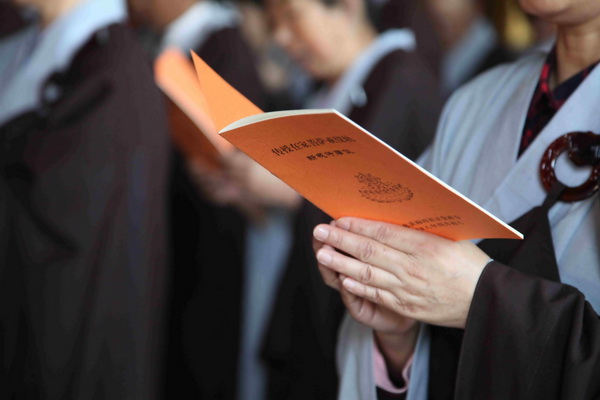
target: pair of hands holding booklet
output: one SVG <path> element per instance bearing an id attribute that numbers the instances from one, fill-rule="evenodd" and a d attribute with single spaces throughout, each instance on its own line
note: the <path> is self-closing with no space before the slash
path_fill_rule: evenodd
<path id="1" fill-rule="evenodd" d="M 464 328 L 476 285 L 482 272 L 489 260 L 489 256 L 470 241 L 452 241 L 432 234 L 387 223 L 356 218 L 341 218 L 328 225 L 320 225 L 315 228 L 313 244 L 321 275 L 327 285 L 339 291 L 346 307 L 353 318 L 375 330 L 378 343 L 390 365 L 396 371 L 400 371 L 414 350 L 420 321 L 441 326 Z"/>

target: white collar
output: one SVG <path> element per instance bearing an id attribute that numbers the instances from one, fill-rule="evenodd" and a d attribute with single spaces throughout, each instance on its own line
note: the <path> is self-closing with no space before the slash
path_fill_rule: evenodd
<path id="1" fill-rule="evenodd" d="M 19 32 L 0 42 L 0 54 L 4 51 L 5 45 L 11 47 L 13 51 L 26 51 L 29 55 L 21 57 L 22 61 L 17 70 L 13 72 L 9 82 L 0 97 L 0 125 L 24 111 L 36 108 L 40 103 L 40 93 L 42 86 L 49 76 L 56 72 L 66 70 L 79 49 L 84 45 L 95 32 L 114 23 L 123 22 L 127 17 L 126 7 L 123 0 L 86 0 L 75 7 L 68 13 L 60 17 L 45 29 L 41 31 L 34 25 L 27 28 L 28 32 L 38 32 L 36 44 L 32 47 L 29 34 Z"/>
<path id="2" fill-rule="evenodd" d="M 362 86 L 373 68 L 383 57 L 392 52 L 399 49 L 407 51 L 413 51 L 416 47 L 416 42 L 414 34 L 410 29 L 391 29 L 379 35 L 368 48 L 364 50 L 353 65 L 345 71 L 341 78 L 335 83 L 333 87 L 327 87 L 320 91 L 309 103 L 310 108 L 332 108 L 343 114 L 347 115 L 355 104 L 367 101 Z"/>
<path id="3" fill-rule="evenodd" d="M 213 32 L 229 27 L 236 26 L 239 20 L 239 16 L 236 10 L 232 6 L 226 5 L 212 1 L 205 0 L 196 3 L 187 10 L 168 26 L 165 31 L 161 41 L 160 50 L 164 50 L 170 47 L 175 47 L 187 54 L 191 48 L 195 50 L 202 45 L 205 41 Z"/>

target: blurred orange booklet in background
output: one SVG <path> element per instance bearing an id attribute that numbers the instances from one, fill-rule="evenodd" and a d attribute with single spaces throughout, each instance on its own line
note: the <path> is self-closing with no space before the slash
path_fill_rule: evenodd
<path id="1" fill-rule="evenodd" d="M 168 113 L 170 129 L 174 142 L 187 159 L 202 162 L 206 167 L 216 168 L 220 167 L 219 156 L 235 149 L 231 144 L 219 136 L 209 112 L 192 62 L 182 53 L 176 49 L 167 49 L 156 60 L 154 65 L 155 79 L 156 83 L 168 97 Z"/>
<path id="2" fill-rule="evenodd" d="M 220 135 L 274 174 L 318 207 L 335 219 L 348 216 L 384 221 L 426 231 L 454 240 L 485 238 L 522 239 L 521 234 L 480 207 L 335 110 L 299 110 L 264 113 L 228 84 L 196 55 L 192 53 L 194 63 L 207 112 Z"/>

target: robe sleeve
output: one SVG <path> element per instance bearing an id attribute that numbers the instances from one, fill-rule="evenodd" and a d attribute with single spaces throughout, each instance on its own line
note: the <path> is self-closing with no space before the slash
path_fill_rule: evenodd
<path id="1" fill-rule="evenodd" d="M 600 395 L 600 320 L 597 313 L 578 290 L 571 286 L 527 275 L 497 262 L 492 262 L 485 269 L 477 286 L 468 318 L 459 361 L 455 399 L 527 399 L 531 398 L 548 399 L 597 399 Z"/>

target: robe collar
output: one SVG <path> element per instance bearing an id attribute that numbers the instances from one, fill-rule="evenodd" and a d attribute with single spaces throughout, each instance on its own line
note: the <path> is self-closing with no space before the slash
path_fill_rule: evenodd
<path id="1" fill-rule="evenodd" d="M 379 35 L 375 40 L 358 58 L 351 67 L 346 70 L 342 76 L 334 85 L 324 87 L 314 98 L 309 101 L 309 108 L 332 108 L 345 115 L 349 114 L 353 107 L 358 106 L 364 106 L 368 101 L 363 85 L 375 65 L 386 55 L 396 50 L 413 51 L 416 47 L 416 40 L 413 32 L 409 29 L 391 29 Z"/>
<path id="2" fill-rule="evenodd" d="M 170 47 L 174 47 L 179 49 L 189 56 L 189 50 L 196 50 L 201 47 L 210 36 L 215 32 L 223 29 L 237 26 L 241 17 L 233 6 L 213 1 L 202 1 L 194 4 L 167 27 L 162 38 L 160 48 L 161 51 L 165 50 Z"/>
<path id="3" fill-rule="evenodd" d="M 554 47 L 548 56 L 545 63 L 542 68 L 541 75 L 530 105 L 521 141 L 519 152 L 519 156 L 524 152 L 534 139 L 562 106 L 571 95 L 594 69 L 598 63 L 594 63 L 562 83 L 552 90 L 551 81 L 557 70 L 557 61 L 556 48 Z"/>
<path id="4" fill-rule="evenodd" d="M 578 130 L 600 132 L 600 119 L 597 112 L 600 107 L 600 99 L 597 95 L 600 91 L 600 68 L 593 70 L 583 84 L 578 87 L 539 134 L 524 154 L 517 160 L 521 136 L 514 133 L 523 131 L 528 108 L 544 63 L 544 57 L 532 61 L 529 67 L 521 75 L 515 91 L 508 102 L 504 102 L 502 108 L 495 113 L 496 119 L 493 123 L 496 127 L 495 134 L 487 136 L 480 159 L 480 170 L 472 183 L 478 194 L 472 197 L 483 199 L 482 206 L 495 215 L 505 221 L 513 221 L 531 209 L 541 204 L 547 195 L 541 183 L 539 175 L 539 166 L 543 153 L 554 140 L 567 133 Z M 564 184 L 576 186 L 587 178 L 589 172 L 585 169 L 576 167 L 562 156 L 557 163 L 557 175 Z M 505 159 L 509 154 L 512 159 Z M 489 182 L 495 182 L 493 187 Z M 483 178 L 487 182 L 480 182 Z"/>
<path id="5" fill-rule="evenodd" d="M 46 81 L 53 73 L 66 71 L 77 53 L 89 40 L 93 35 L 112 24 L 124 21 L 128 15 L 123 0 L 86 0 L 42 30 L 34 24 L 30 25 L 25 32 L 20 32 L 0 42 L 0 54 L 4 54 L 5 46 L 13 52 L 19 52 L 19 66 L 11 66 L 11 77 L 4 75 L 8 82 L 0 95 L 0 126 L 4 123 L 27 110 L 35 109 L 40 105 L 45 95 L 60 97 L 61 93 L 42 93 L 42 89 L 47 89 Z M 21 53 L 24 48 L 27 54 Z"/>

